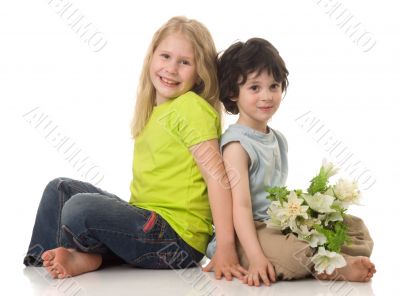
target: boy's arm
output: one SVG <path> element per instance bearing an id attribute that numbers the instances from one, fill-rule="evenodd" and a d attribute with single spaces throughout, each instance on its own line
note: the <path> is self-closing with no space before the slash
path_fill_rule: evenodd
<path id="1" fill-rule="evenodd" d="M 275 281 L 275 273 L 272 265 L 265 256 L 258 240 L 253 217 L 248 171 L 250 158 L 239 142 L 233 142 L 225 146 L 223 157 L 225 165 L 229 172 L 233 171 L 237 173 L 239 177 L 234 179 L 230 176 L 233 202 L 233 216 L 234 226 L 240 242 L 244 250 L 249 261 L 249 275 L 244 279 L 248 284 L 259 286 L 259 278 L 267 285 Z"/>
<path id="2" fill-rule="evenodd" d="M 204 271 L 211 271 L 214 269 L 216 279 L 220 279 L 223 275 L 228 280 L 232 280 L 232 275 L 241 279 L 247 271 L 240 266 L 235 247 L 235 238 L 232 214 L 232 201 L 230 187 L 227 178 L 221 154 L 220 154 L 218 141 L 214 139 L 190 147 L 190 150 L 198 166 L 207 185 L 210 204 L 213 220 L 216 230 L 217 248 L 215 254 L 208 265 L 204 269 Z"/>

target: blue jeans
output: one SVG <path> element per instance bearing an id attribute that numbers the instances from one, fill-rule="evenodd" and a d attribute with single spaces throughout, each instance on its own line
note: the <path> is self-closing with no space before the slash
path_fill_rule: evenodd
<path id="1" fill-rule="evenodd" d="M 154 212 L 133 206 L 116 196 L 87 183 L 66 178 L 57 178 L 49 183 L 45 189 L 39 206 L 28 252 L 24 259 L 24 264 L 28 266 L 42 266 L 41 256 L 44 251 L 58 247 L 73 248 L 82 252 L 102 254 L 104 263 L 111 262 L 127 263 L 136 267 L 160 269 L 181 268 L 192 267 L 203 258 L 202 254 L 187 244 L 170 226 L 163 218 Z"/>

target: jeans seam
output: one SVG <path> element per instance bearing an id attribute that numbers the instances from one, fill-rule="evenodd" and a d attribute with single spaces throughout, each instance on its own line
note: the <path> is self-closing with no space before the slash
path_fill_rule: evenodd
<path id="1" fill-rule="evenodd" d="M 77 180 L 72 179 L 70 180 L 62 180 L 68 182 L 68 186 L 78 191 L 82 191 L 82 190 L 84 191 L 80 193 L 90 193 L 85 191 L 87 190 L 84 190 L 84 186 L 75 185 L 75 183 L 80 183 L 80 185 L 85 183 L 84 182 Z M 95 188 L 100 190 L 100 189 L 92 185 Z"/>
<path id="2" fill-rule="evenodd" d="M 92 246 L 84 246 L 84 244 L 80 241 L 79 237 L 83 235 L 85 235 L 89 232 L 82 233 L 79 235 L 74 234 L 66 225 L 63 225 L 63 230 L 67 232 L 71 235 L 74 242 L 82 250 L 86 252 L 89 252 L 91 248 L 92 249 L 98 248 L 98 247 L 103 245 L 103 243 L 102 242 L 98 242 L 98 243 Z"/>
<path id="3" fill-rule="evenodd" d="M 134 206 L 135 205 L 130 205 L 128 202 L 128 205 L 132 207 L 135 212 L 145 218 L 146 218 L 146 215 L 141 211 L 146 211 L 150 212 L 152 211 L 144 209 Z"/>
<path id="4" fill-rule="evenodd" d="M 197 263 L 199 262 L 196 260 L 197 254 L 196 256 L 195 249 L 188 244 L 179 236 L 178 238 L 178 242 L 177 242 L 179 247 L 186 252 L 188 252 L 188 254 L 191 258 L 191 259 Z M 201 252 L 199 252 L 196 249 L 196 253 L 197 252 L 199 253 Z"/>
<path id="5" fill-rule="evenodd" d="M 165 228 L 166 228 L 166 224 L 161 222 L 163 222 L 163 220 L 161 220 L 160 223 L 162 223 L 160 229 L 160 231 L 158 237 L 159 239 L 164 236 Z M 157 219 L 156 224 L 158 221 Z"/>
<path id="6" fill-rule="evenodd" d="M 59 188 L 62 183 L 67 183 L 67 186 L 72 189 L 76 190 L 78 192 L 75 194 L 84 193 L 95 193 L 107 196 L 105 191 L 89 183 L 86 183 L 82 181 L 73 179 L 62 179 L 61 177 L 61 180 L 58 185 L 57 189 Z M 96 192 L 89 192 L 87 188 L 85 188 L 85 184 L 88 184 L 93 187 L 92 188 L 96 190 Z M 69 196 L 71 197 L 75 195 L 76 194 Z"/>
<path id="7" fill-rule="evenodd" d="M 130 261 L 133 265 L 138 264 L 139 264 L 145 260 L 151 258 L 160 258 L 162 261 L 164 263 L 170 268 L 171 268 L 171 264 L 170 264 L 165 260 L 161 259 L 160 256 L 160 254 L 162 254 L 166 256 L 175 256 L 176 252 L 165 252 L 161 253 L 157 252 L 149 252 L 144 254 L 143 254 L 136 258 Z M 179 253 L 179 259 L 174 258 L 175 260 L 173 261 L 178 261 L 182 258 L 181 253 Z"/>
<path id="8" fill-rule="evenodd" d="M 167 242 L 176 241 L 176 238 L 164 239 L 155 238 L 147 237 L 142 237 L 131 234 L 126 233 L 112 230 L 96 228 L 88 228 L 88 230 L 93 231 L 97 231 L 102 232 L 119 235 L 126 236 L 136 240 L 144 241 L 145 242 L 160 243 Z"/>
<path id="9" fill-rule="evenodd" d="M 58 207 L 57 232 L 57 239 L 56 237 L 57 245 L 60 246 L 61 246 L 61 221 L 62 209 L 65 203 L 65 195 L 63 191 L 58 189 L 61 187 L 60 186 L 63 181 L 61 180 L 58 184 L 56 189 L 59 191 L 59 203 Z"/>

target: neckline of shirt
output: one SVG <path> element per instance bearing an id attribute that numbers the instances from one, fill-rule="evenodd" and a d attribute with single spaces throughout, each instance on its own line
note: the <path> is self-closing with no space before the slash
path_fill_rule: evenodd
<path id="1" fill-rule="evenodd" d="M 273 129 L 269 127 L 268 126 L 269 131 L 268 133 L 264 133 L 249 127 L 245 125 L 238 123 L 237 123 L 230 125 L 229 128 L 235 128 L 239 129 L 242 133 L 246 134 L 254 138 L 254 137 L 266 142 L 269 142 L 274 140 L 274 136 Z"/>

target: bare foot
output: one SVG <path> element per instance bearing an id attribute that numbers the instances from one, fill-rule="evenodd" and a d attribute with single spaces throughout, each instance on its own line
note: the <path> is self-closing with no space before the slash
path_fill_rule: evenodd
<path id="1" fill-rule="evenodd" d="M 326 274 L 322 274 L 316 275 L 317 279 L 324 280 L 342 280 L 356 282 L 366 282 L 370 280 L 373 276 L 376 271 L 375 266 L 368 257 L 360 256 L 345 256 L 345 258 L 347 265 L 341 268 L 336 269 L 331 275 Z"/>
<path id="2" fill-rule="evenodd" d="M 42 254 L 43 264 L 46 268 L 53 278 L 57 278 L 61 279 L 67 277 L 76 276 L 88 272 L 96 270 L 99 268 L 102 262 L 102 257 L 100 254 L 84 253 L 78 251 L 73 249 L 68 249 L 61 247 L 46 251 Z"/>

